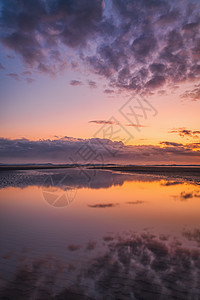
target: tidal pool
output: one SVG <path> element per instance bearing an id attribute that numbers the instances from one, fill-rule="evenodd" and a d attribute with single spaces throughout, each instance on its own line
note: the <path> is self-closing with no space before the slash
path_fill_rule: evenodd
<path id="1" fill-rule="evenodd" d="M 200 299 L 200 193 L 199 182 L 191 176 L 186 178 L 162 176 L 133 174 L 98 170 L 78 170 L 74 169 L 0 172 L 0 237 L 1 241 L 0 254 L 0 299 L 138 299 Z"/>

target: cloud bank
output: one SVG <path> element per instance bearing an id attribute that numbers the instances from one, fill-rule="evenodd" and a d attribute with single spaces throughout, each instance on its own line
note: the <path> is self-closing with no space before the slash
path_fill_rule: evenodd
<path id="1" fill-rule="evenodd" d="M 44 163 L 82 163 L 87 164 L 122 163 L 130 164 L 139 163 L 200 163 L 200 143 L 191 143 L 185 144 L 169 142 L 161 142 L 159 146 L 149 145 L 140 145 L 138 146 L 126 145 L 119 141 L 112 141 L 108 139 L 101 139 L 97 138 L 87 139 L 80 139 L 65 137 L 64 138 L 52 140 L 43 140 L 33 141 L 26 139 L 18 139 L 12 140 L 0 138 L 0 155 L 2 163 L 27 163 L 31 162 Z"/>

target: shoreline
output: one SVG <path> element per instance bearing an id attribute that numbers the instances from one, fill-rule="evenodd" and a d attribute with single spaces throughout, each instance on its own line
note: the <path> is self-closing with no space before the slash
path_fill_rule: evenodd
<path id="1" fill-rule="evenodd" d="M 121 165 L 123 166 L 117 165 L 106 165 L 102 166 L 96 165 L 86 165 L 82 164 L 66 165 L 61 164 L 57 165 L 34 165 L 29 164 L 31 165 L 0 165 L 0 172 L 8 171 L 29 170 L 55 169 L 82 168 L 92 169 L 107 170 L 133 173 L 154 174 L 163 174 L 161 175 L 166 174 L 188 175 L 186 174 L 191 175 L 200 176 L 200 166 L 196 166 L 192 165 L 188 166 L 174 165 L 169 166 L 169 165 L 164 166 L 162 165 L 137 165 L 131 166 Z"/>
<path id="2" fill-rule="evenodd" d="M 94 167 L 91 169 L 97 169 L 108 170 L 125 172 L 138 173 L 149 174 L 168 175 L 191 175 L 200 176 L 200 167 L 186 166 L 115 166 L 109 167 L 104 166 L 106 167 Z"/>

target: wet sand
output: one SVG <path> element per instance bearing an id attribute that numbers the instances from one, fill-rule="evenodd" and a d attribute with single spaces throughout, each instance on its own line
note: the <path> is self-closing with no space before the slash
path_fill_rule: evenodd
<path id="1" fill-rule="evenodd" d="M 148 174 L 167 175 L 185 175 L 196 176 L 200 176 L 200 167 L 194 166 L 146 166 L 106 166 L 98 167 L 98 166 L 93 168 L 98 169 L 117 171 L 126 172 L 141 173 Z"/>
<path id="2" fill-rule="evenodd" d="M 29 170 L 46 169 L 57 169 L 74 168 L 78 166 L 79 165 L 68 165 L 64 164 L 52 165 L 54 164 L 40 165 L 35 164 L 31 165 L 32 164 L 28 165 L 0 165 L 0 171 L 5 171 L 22 170 Z"/>
<path id="3" fill-rule="evenodd" d="M 35 164 L 31 165 L 32 164 L 28 165 L 0 165 L 0 171 L 24 170 L 51 169 L 59 169 L 76 168 L 80 168 L 97 169 L 117 171 L 125 172 L 142 173 L 146 174 L 169 175 L 183 175 L 200 176 L 200 166 L 153 166 L 141 165 L 136 166 L 116 165 L 117 166 L 109 165 L 105 165 L 101 166 L 97 165 L 90 166 L 92 165 L 76 164 L 60 164 L 54 165 L 56 164 L 39 165 Z"/>
<path id="4" fill-rule="evenodd" d="M 190 176 L 191 172 L 184 176 L 173 175 L 145 174 L 137 172 L 125 172 L 125 166 L 111 166 L 104 166 L 105 170 L 85 169 L 87 175 L 78 168 L 59 169 L 54 164 L 52 170 L 15 170 L 0 173 L 0 190 L 1 194 L 0 209 L 1 228 L 0 233 L 0 238 L 3 242 L 0 251 L 0 299 L 49 299 L 53 300 L 72 299 L 159 299 L 200 299 L 199 277 L 200 269 L 200 204 L 199 176 Z M 191 178 L 198 178 L 194 183 Z M 143 171 L 146 166 L 141 166 Z"/>

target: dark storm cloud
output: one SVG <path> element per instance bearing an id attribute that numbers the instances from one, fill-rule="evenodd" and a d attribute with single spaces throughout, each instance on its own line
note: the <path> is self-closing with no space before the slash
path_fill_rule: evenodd
<path id="1" fill-rule="evenodd" d="M 181 1 L 171 2 L 173 1 L 127 1 L 113 0 L 113 14 L 117 17 L 116 25 L 118 29 L 108 41 L 106 45 L 102 41 L 103 48 L 109 50 L 106 57 L 101 50 L 101 46 L 96 47 L 96 54 L 87 58 L 93 69 L 98 74 L 109 78 L 111 87 L 123 90 L 126 89 L 137 92 L 150 92 L 169 84 L 174 84 L 192 79 L 199 79 L 199 62 L 198 58 L 199 52 L 199 33 L 198 29 L 199 19 L 199 3 L 190 1 L 185 5 L 181 5 Z"/>
<path id="2" fill-rule="evenodd" d="M 139 163 L 150 162 L 169 161 L 180 162 L 187 161 L 187 163 L 199 161 L 200 155 L 199 145 L 194 143 L 192 144 L 178 144 L 170 142 L 164 142 L 163 146 L 143 145 L 135 146 L 129 145 L 125 145 L 120 141 L 112 141 L 108 139 L 101 139 L 97 138 L 87 139 L 80 139 L 65 137 L 64 138 L 52 140 L 45 140 L 33 141 L 26 139 L 18 139 L 14 140 L 4 139 L 0 139 L 0 152 L 1 162 L 8 162 L 12 163 L 21 162 L 48 162 L 71 163 L 91 163 L 89 164 L 98 163 L 100 164 L 105 163 L 120 163 L 135 162 Z M 114 157 L 113 152 L 117 153 Z"/>
<path id="3" fill-rule="evenodd" d="M 20 55 L 26 63 L 45 73 L 55 74 L 60 70 L 74 63 L 63 57 L 69 48 L 73 50 L 74 60 L 78 64 L 82 61 L 93 72 L 107 79 L 107 83 L 114 89 L 126 90 L 145 93 L 163 87 L 168 84 L 175 84 L 190 80 L 197 80 L 200 76 L 199 52 L 200 46 L 199 19 L 200 1 L 189 0 L 184 3 L 179 0 L 175 2 L 171 0 L 167 1 L 163 0 L 129 0 L 125 1 L 119 0 L 106 1 L 96 0 L 92 1 L 84 0 L 32 0 L 28 1 L 10 0 L 1 0 L 2 4 L 0 19 L 1 33 L 0 40 L 2 44 Z M 194 101 L 198 98 L 199 92 L 194 90 L 190 96 L 194 95 Z M 95 87 L 94 83 L 89 83 L 89 87 Z M 62 44 L 62 53 L 59 51 Z"/>
<path id="4" fill-rule="evenodd" d="M 167 36 L 167 45 L 170 52 L 176 51 L 183 47 L 183 39 L 181 35 L 178 31 L 174 30 L 173 30 L 169 32 Z"/>
<path id="5" fill-rule="evenodd" d="M 86 43 L 86 37 L 96 30 L 96 23 L 101 20 L 102 14 L 102 2 L 99 0 L 92 1 L 82 0 L 83 1 L 77 0 L 72 1 L 68 0 L 52 0 L 48 1 L 34 0 L 25 1 L 11 0 L 5 1 L 3 0 L 1 22 L 3 28 L 8 31 L 3 40 L 4 42 L 8 41 L 8 46 L 23 52 L 20 54 L 24 55 L 23 48 L 15 48 L 20 46 L 16 43 L 20 41 L 24 43 L 26 50 L 26 45 L 33 45 L 41 47 L 41 45 L 33 38 L 37 38 L 37 34 L 41 34 L 41 37 L 45 39 L 44 42 L 50 46 L 56 44 L 57 42 L 56 38 L 71 47 L 74 47 Z"/>
<path id="6" fill-rule="evenodd" d="M 163 76 L 154 76 L 153 78 L 146 83 L 146 87 L 152 89 L 150 90 L 156 89 L 162 86 L 165 82 L 165 77 Z"/>
<path id="7" fill-rule="evenodd" d="M 165 69 L 165 65 L 161 63 L 154 63 L 149 66 L 151 72 L 154 73 L 161 73 L 162 74 L 163 73 Z"/>
<path id="8" fill-rule="evenodd" d="M 18 53 L 22 56 L 27 63 L 31 64 L 36 61 L 40 62 L 45 59 L 44 58 L 41 47 L 39 43 L 35 37 L 27 34 L 23 34 L 20 32 L 13 32 L 13 33 L 7 36 L 1 38 L 1 41 L 4 45 Z"/>
<path id="9" fill-rule="evenodd" d="M 97 32 L 97 24 L 101 21 L 103 8 L 101 0 L 90 1 L 84 0 L 76 0 L 72 1 L 68 0 L 49 0 L 51 1 L 33 0 L 28 1 L 10 0 L 6 1 L 2 0 L 2 6 L 0 18 L 1 34 L 0 39 L 2 44 L 21 55 L 25 62 L 31 65 L 37 65 L 49 61 L 52 57 L 52 51 L 58 55 L 54 55 L 54 59 L 58 64 L 60 61 L 60 54 L 58 50 L 58 44 L 61 43 L 71 48 L 79 47 L 87 44 L 87 39 Z"/>
<path id="10" fill-rule="evenodd" d="M 132 45 L 131 48 L 136 59 L 142 62 L 143 62 L 143 60 L 147 58 L 149 59 L 150 54 L 155 50 L 157 43 L 157 42 L 153 34 L 148 34 L 150 35 L 143 34 L 138 38 L 134 40 Z"/>

